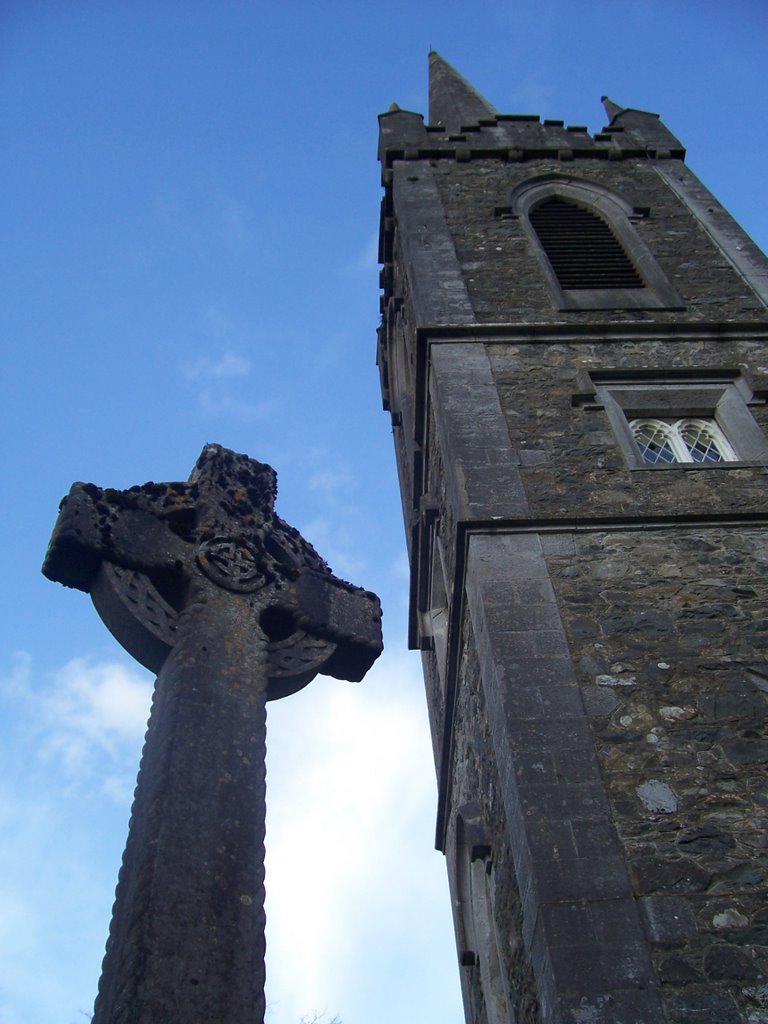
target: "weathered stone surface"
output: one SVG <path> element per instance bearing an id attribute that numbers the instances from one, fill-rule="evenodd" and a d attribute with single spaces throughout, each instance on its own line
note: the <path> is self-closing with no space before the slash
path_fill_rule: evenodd
<path id="1" fill-rule="evenodd" d="M 693 982 L 704 980 L 702 972 L 682 956 L 676 954 L 657 957 L 657 970 L 660 982 L 672 988 L 689 985 Z"/>
<path id="2" fill-rule="evenodd" d="M 631 866 L 631 873 L 637 892 L 641 894 L 657 892 L 679 893 L 704 891 L 708 886 L 712 877 L 710 873 L 688 858 L 665 859 L 658 857 L 647 857 L 636 860 Z"/>
<path id="3" fill-rule="evenodd" d="M 63 503 L 43 569 L 49 578 L 89 592 L 105 623 L 135 658 L 159 673 L 151 713 L 94 1016 L 95 1024 L 188 1024 L 208 1019 L 227 1024 L 264 1020 L 264 848 L 266 699 L 294 692 L 321 671 L 343 678 L 360 679 L 380 651 L 380 610 L 375 596 L 336 579 L 311 546 L 274 514 L 275 474 L 270 467 L 217 446 L 206 446 L 187 483 L 149 484 L 122 492 L 76 483 Z"/>
<path id="4" fill-rule="evenodd" d="M 765 563 L 768 540 L 762 529 L 743 526 L 739 529 L 713 527 L 633 536 L 625 532 L 576 535 L 576 558 L 548 557 L 557 584 L 560 606 L 571 641 L 587 708 L 594 688 L 596 656 L 605 668 L 621 664 L 621 674 L 634 676 L 634 686 L 606 686 L 619 703 L 607 716 L 592 716 L 593 730 L 610 791 L 612 807 L 632 865 L 632 879 L 638 896 L 683 899 L 698 922 L 698 929 L 670 959 L 659 946 L 655 962 L 663 985 L 675 987 L 707 977 L 714 987 L 727 982 L 704 969 L 704 954 L 718 935 L 739 950 L 747 949 L 756 971 L 765 971 L 768 963 L 766 937 L 754 917 L 762 905 L 765 882 L 762 797 L 765 792 L 762 736 L 768 701 L 744 662 L 754 658 L 754 649 L 768 649 L 768 624 L 759 609 L 768 599 L 768 574 Z M 600 607 L 636 615 L 641 607 L 670 615 L 671 633 L 634 639 L 631 633 L 619 634 L 621 649 L 604 630 L 602 616 L 594 615 L 591 635 L 584 628 L 582 611 L 577 624 L 571 595 Z M 638 793 L 651 778 L 667 786 L 676 796 L 678 807 L 638 815 Z M 727 612 L 719 602 L 715 613 L 721 632 L 699 632 L 691 645 L 686 624 L 711 620 L 713 579 L 730 595 Z M 627 553 L 625 575 L 595 574 L 595 563 L 617 562 L 617 551 Z M 741 997 L 733 1005 L 734 1019 L 746 1020 L 746 1004 Z M 728 914 L 727 897 L 739 896 L 738 910 Z M 667 568 L 663 576 L 653 571 L 662 558 Z M 712 481 L 709 501 L 717 498 L 718 481 Z M 720 958 L 710 953 L 715 974 Z M 744 985 L 751 972 L 742 979 L 727 984 Z M 684 1011 L 695 1021 L 693 1006 Z M 707 1019 L 703 1004 L 698 1019 Z"/>
<path id="5" fill-rule="evenodd" d="M 529 444 L 533 435 L 548 457 L 545 465 L 519 467 L 527 501 L 535 515 L 572 518 L 576 507 L 586 516 L 624 514 L 629 496 L 643 515 L 698 515 L 706 507 L 708 514 L 762 512 L 760 487 L 756 485 L 760 470 L 733 468 L 723 473 L 699 473 L 673 466 L 662 473 L 629 471 L 605 411 L 572 407 L 573 396 L 582 390 L 579 372 L 609 367 L 616 370 L 663 365 L 680 372 L 686 367 L 750 366 L 750 381 L 755 388 L 768 386 L 768 370 L 761 356 L 761 344 L 751 339 L 724 338 L 718 343 L 682 336 L 675 339 L 673 349 L 666 340 L 623 338 L 619 363 L 616 340 L 602 340 L 596 335 L 542 346 L 535 337 L 489 343 L 487 349 L 505 415 L 513 452 Z M 726 575 L 721 575 L 721 558 L 696 545 L 701 533 L 693 530 L 689 547 L 681 536 L 679 551 L 689 550 L 689 568 L 696 564 L 706 576 L 726 584 L 715 589 L 702 583 L 701 599 L 692 608 L 678 608 L 672 618 L 689 636 L 713 635 L 726 625 L 715 609 L 726 606 L 726 621 L 751 599 L 738 589 L 755 589 L 750 567 L 733 562 L 737 552 L 724 553 Z M 641 609 L 630 606 L 600 608 L 601 616 L 617 639 L 630 634 L 633 623 L 649 637 L 668 629 L 670 610 L 653 606 Z M 593 578 L 629 582 L 629 594 L 638 575 L 633 560 L 633 537 L 617 529 L 616 538 L 588 569 Z M 642 544 L 649 584 L 689 578 L 678 558 L 649 536 Z M 768 411 L 755 405 L 749 410 L 764 430 L 768 428 Z M 559 572 L 580 573 L 579 565 L 565 563 Z M 754 569 L 761 575 L 760 551 L 755 551 Z M 521 401 L 521 381 L 525 381 L 525 401 Z M 759 586 L 751 602 L 759 601 Z"/>
<path id="6" fill-rule="evenodd" d="M 745 950 L 736 948 L 731 945 L 719 944 L 713 945 L 706 949 L 703 963 L 705 973 L 714 980 L 731 981 L 739 982 L 764 980 L 764 975 L 754 960 Z"/>
<path id="7" fill-rule="evenodd" d="M 620 699 L 605 687 L 585 687 L 582 692 L 585 708 L 588 715 L 596 717 L 606 717 L 612 714 L 620 705 Z"/>
<path id="8" fill-rule="evenodd" d="M 759 985 L 752 988 L 745 989 L 744 993 L 748 1000 L 748 1005 L 747 1018 L 748 1024 L 768 1024 L 768 985 Z"/>
<path id="9" fill-rule="evenodd" d="M 651 779 L 636 787 L 636 792 L 642 804 L 651 812 L 672 813 L 678 809 L 678 800 L 672 788 L 666 783 Z"/>
<path id="10" fill-rule="evenodd" d="M 695 917 L 689 905 L 683 900 L 677 897 L 661 896 L 650 896 L 640 899 L 640 907 L 650 941 L 658 945 L 675 945 L 685 943 L 696 937 L 698 931 Z"/>
<path id="11" fill-rule="evenodd" d="M 726 738 L 722 744 L 723 750 L 730 761 L 736 765 L 746 765 L 763 764 L 768 762 L 768 741 L 760 739 L 742 738 Z"/>
<path id="12" fill-rule="evenodd" d="M 678 995 L 670 995 L 665 1002 L 665 1008 L 668 1016 L 669 1024 L 703 1024 L 713 1022 L 720 1024 L 743 1024 L 744 1019 L 738 1010 L 733 1000 L 728 994 L 709 988 L 691 985 L 687 987 Z"/>
<path id="13" fill-rule="evenodd" d="M 677 844 L 683 853 L 696 854 L 704 853 L 715 854 L 725 854 L 728 850 L 733 849 L 735 842 L 733 835 L 728 832 L 722 831 L 713 826 L 688 828 L 682 831 L 677 838 Z"/>

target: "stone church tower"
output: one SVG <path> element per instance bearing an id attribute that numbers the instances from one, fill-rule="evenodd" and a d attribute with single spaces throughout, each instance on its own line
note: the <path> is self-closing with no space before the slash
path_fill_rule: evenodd
<path id="1" fill-rule="evenodd" d="M 436 54 L 430 56 L 430 119 L 393 107 L 379 119 L 384 192 L 381 226 L 382 302 L 379 360 L 385 407 L 391 416 L 411 564 L 410 644 L 422 651 L 439 789 L 437 845 L 446 852 L 466 1015 L 470 1024 L 757 1024 L 768 1021 L 767 713 L 768 709 L 768 408 L 768 264 L 757 248 L 684 164 L 685 149 L 656 115 L 604 101 L 609 125 L 601 132 L 527 115 L 500 114 Z"/>

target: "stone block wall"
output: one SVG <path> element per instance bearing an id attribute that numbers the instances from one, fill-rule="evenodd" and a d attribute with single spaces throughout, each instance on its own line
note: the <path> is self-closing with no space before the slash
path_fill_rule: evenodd
<path id="1" fill-rule="evenodd" d="M 639 903 L 670 1021 L 716 1020 L 735 1024 L 768 1020 L 768 811 L 766 719 L 768 715 L 768 638 L 768 532 L 765 528 L 698 528 L 574 533 L 547 560 L 602 771 L 614 823 L 626 853 L 634 894 Z"/>
<path id="2" fill-rule="evenodd" d="M 486 345 L 508 428 L 511 446 L 521 458 L 520 473 L 531 512 L 537 517 L 567 518 L 584 516 L 721 515 L 752 512 L 761 515 L 765 507 L 765 467 L 736 468 L 676 467 L 630 471 L 605 410 L 575 406 L 574 399 L 583 388 L 583 381 L 590 371 L 655 370 L 662 376 L 666 370 L 698 370 L 725 366 L 745 375 L 756 392 L 768 387 L 768 367 L 764 358 L 765 342 L 747 340 L 703 340 L 664 336 L 652 339 L 627 339 L 618 337 L 580 342 L 571 339 L 547 344 L 534 341 Z M 768 408 L 761 401 L 750 409 L 755 421 L 768 437 Z"/>
<path id="3" fill-rule="evenodd" d="M 508 209 L 512 191 L 518 184 L 555 172 L 565 180 L 592 182 L 610 189 L 634 207 L 649 211 L 635 221 L 635 229 L 683 300 L 685 309 L 672 311 L 626 309 L 589 311 L 591 323 L 650 322 L 740 321 L 764 318 L 766 308 L 657 170 L 654 161 L 581 160 L 565 167 L 550 159 L 532 159 L 512 164 L 497 160 L 474 159 L 468 163 L 432 160 L 432 171 L 444 207 L 446 222 L 478 322 L 577 323 L 584 320 L 584 312 L 555 310 L 541 265 L 519 217 L 500 215 L 496 211 Z"/>

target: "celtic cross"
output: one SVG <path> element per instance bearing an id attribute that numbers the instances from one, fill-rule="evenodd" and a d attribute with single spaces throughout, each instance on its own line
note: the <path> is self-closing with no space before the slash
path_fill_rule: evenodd
<path id="1" fill-rule="evenodd" d="M 134 658 L 158 674 L 93 1019 L 94 1024 L 261 1024 L 264 1016 L 264 874 L 266 701 L 296 692 L 318 673 L 359 681 L 381 651 L 380 606 L 375 595 L 337 579 L 308 542 L 273 513 L 277 478 L 270 467 L 215 445 L 205 447 L 187 483 L 147 484 L 120 492 L 77 482 L 63 501 L 42 571 L 49 579 L 89 592 L 104 623 Z"/>

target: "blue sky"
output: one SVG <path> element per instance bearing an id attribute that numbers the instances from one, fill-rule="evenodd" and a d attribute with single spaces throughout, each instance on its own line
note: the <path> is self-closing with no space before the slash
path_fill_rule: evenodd
<path id="1" fill-rule="evenodd" d="M 427 51 L 433 46 L 500 109 L 601 128 L 603 92 L 620 104 L 658 111 L 689 149 L 689 163 L 761 245 L 768 243 L 765 107 L 768 10 L 761 0 L 714 3 L 552 0 L 404 3 L 207 0 L 4 0 L 0 5 L 0 116 L 6 153 L 0 172 L 0 335 L 4 349 L 6 608 L 0 624 L 0 699 L 5 743 L 0 754 L 0 1024 L 78 1024 L 92 1006 L 152 681 L 112 641 L 86 597 L 46 582 L 38 571 L 60 498 L 77 478 L 115 487 L 186 477 L 204 443 L 214 440 L 275 465 L 279 475 L 278 512 L 311 540 L 338 573 L 382 595 L 387 653 L 360 686 L 323 679 L 269 709 L 268 1020 L 290 1024 L 315 1009 L 370 1024 L 394 1020 L 449 1023 L 462 1020 L 444 867 L 433 847 L 435 794 L 417 655 L 405 652 L 406 565 L 388 419 L 381 411 L 374 357 L 378 305 L 376 239 L 380 190 L 376 154 L 376 115 L 391 104 L 427 112 Z"/>

